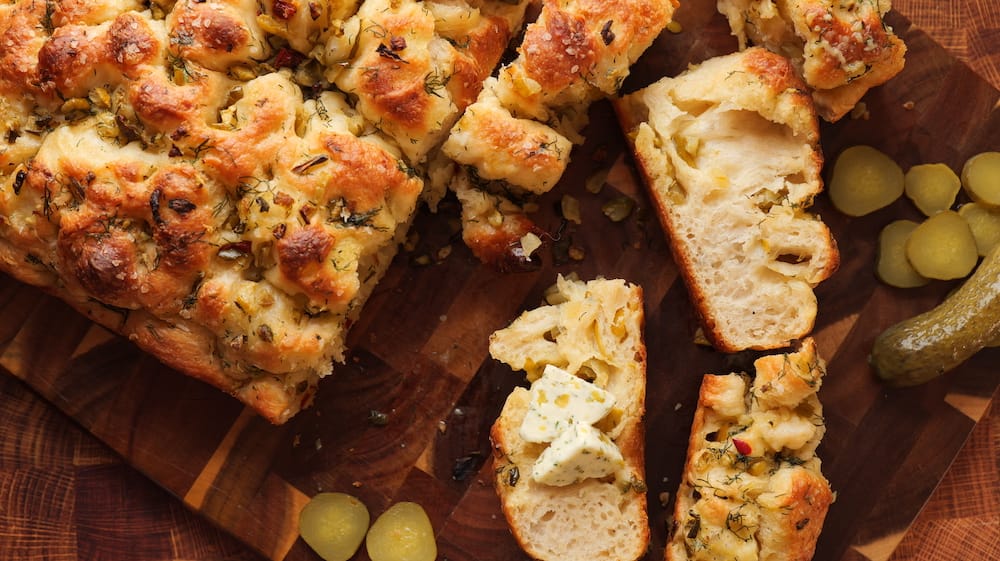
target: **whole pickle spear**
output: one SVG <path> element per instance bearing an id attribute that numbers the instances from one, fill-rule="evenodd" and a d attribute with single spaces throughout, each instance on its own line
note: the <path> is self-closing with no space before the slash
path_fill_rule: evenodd
<path id="1" fill-rule="evenodd" d="M 911 386 L 924 383 L 958 366 L 984 347 L 1000 339 L 1000 245 L 990 251 L 969 279 L 935 308 L 890 327 L 876 338 L 869 360 L 879 378 L 892 386 Z"/>

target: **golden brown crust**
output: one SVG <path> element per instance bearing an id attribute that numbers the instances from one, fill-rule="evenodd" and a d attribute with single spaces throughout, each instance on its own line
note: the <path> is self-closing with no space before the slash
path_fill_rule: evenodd
<path id="1" fill-rule="evenodd" d="M 801 469 L 795 471 L 794 476 L 790 476 L 788 485 L 776 494 L 775 501 L 767 505 L 768 511 L 763 514 L 764 522 L 767 526 L 769 533 L 764 539 L 776 543 L 769 549 L 783 551 L 789 561 L 811 561 L 828 510 L 835 497 L 826 479 L 821 474 Z"/>
<path id="2" fill-rule="evenodd" d="M 719 10 L 728 17 L 734 35 L 740 39 L 741 48 L 750 42 L 791 57 L 797 69 L 811 89 L 819 114 L 832 123 L 848 113 L 868 90 L 885 82 L 903 69 L 906 46 L 883 20 L 891 5 L 887 0 L 838 2 L 827 0 L 718 0 Z"/>
<path id="3" fill-rule="evenodd" d="M 469 32 L 463 39 L 465 48 L 457 50 L 452 69 L 453 73 L 447 84 L 454 102 L 461 110 L 473 103 L 483 87 L 483 82 L 491 74 L 507 47 L 513 33 L 505 19 L 498 17 L 489 17 L 477 28 Z"/>
<path id="4" fill-rule="evenodd" d="M 583 70 L 593 66 L 597 55 L 595 44 L 597 38 L 589 36 L 587 22 L 580 16 L 554 8 L 556 2 L 546 2 L 549 9 L 543 12 L 545 16 L 539 19 L 538 24 L 529 26 L 521 50 L 524 56 L 524 66 L 527 73 L 540 84 L 543 90 L 558 91 L 564 88 L 577 78 Z"/>
<path id="5" fill-rule="evenodd" d="M 543 92 L 557 92 L 584 80 L 608 96 L 616 92 L 627 75 L 629 65 L 643 52 L 669 21 L 678 4 L 676 0 L 666 1 L 635 0 L 612 2 L 597 0 L 547 0 L 536 24 L 528 27 L 520 50 L 526 74 L 541 85 Z"/>
<path id="6" fill-rule="evenodd" d="M 0 14 L 0 43 L 3 47 L 0 51 L 0 93 L 12 95 L 24 93 L 29 94 L 36 94 L 39 81 L 39 71 L 37 63 L 37 55 L 45 42 L 44 24 L 47 2 L 19 2 L 6 12 Z"/>
<path id="7" fill-rule="evenodd" d="M 354 50 L 358 52 L 352 64 L 337 75 L 336 84 L 343 90 L 358 98 L 357 109 L 369 120 L 394 139 L 411 162 L 418 164 L 423 163 L 432 149 L 438 146 L 461 113 L 478 95 L 484 79 L 492 72 L 513 33 L 506 18 L 487 14 L 484 6 L 473 13 L 464 12 L 457 14 L 454 9 L 410 0 L 368 0 L 362 4 L 358 14 L 360 30 Z"/>
<path id="8" fill-rule="evenodd" d="M 548 191 L 556 184 L 567 166 L 572 145 L 570 141 L 548 126 L 530 119 L 516 118 L 491 94 L 495 80 L 490 79 L 477 102 L 471 105 L 452 130 L 450 136 L 443 146 L 443 150 L 453 159 L 460 164 L 473 167 L 477 176 L 482 179 L 504 181 L 525 191 L 541 194 Z"/>
<path id="9" fill-rule="evenodd" d="M 256 3 L 247 1 L 203 2 L 196 0 L 178 0 L 166 19 L 171 53 L 183 61 L 190 61 L 211 70 L 225 71 L 235 64 L 246 64 L 253 60 L 267 58 L 270 53 L 270 48 L 256 21 Z"/>
<path id="10" fill-rule="evenodd" d="M 520 207 L 500 195 L 472 188 L 465 175 L 456 182 L 454 189 L 459 200 L 462 204 L 463 240 L 479 260 L 501 272 L 512 272 L 529 270 L 538 266 L 539 261 L 533 261 L 530 255 L 526 255 L 522 246 L 522 240 L 527 234 L 542 235 L 543 231 L 526 215 Z"/>
<path id="11" fill-rule="evenodd" d="M 805 84 L 795 71 L 789 60 L 760 49 L 749 49 L 742 61 L 743 67 L 767 85 L 775 97 L 787 91 L 797 100 L 792 103 L 804 106 L 808 106 L 808 98 Z M 818 139 L 818 122 L 809 133 Z"/>

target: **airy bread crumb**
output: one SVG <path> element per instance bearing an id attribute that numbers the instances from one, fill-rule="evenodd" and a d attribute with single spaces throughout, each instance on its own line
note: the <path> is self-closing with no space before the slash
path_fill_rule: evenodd
<path id="1" fill-rule="evenodd" d="M 742 52 L 711 59 L 675 78 L 667 78 L 617 101 L 616 109 L 654 202 L 709 340 L 721 351 L 780 348 L 811 332 L 817 310 L 813 287 L 834 272 L 840 257 L 828 227 L 805 210 L 822 188 L 818 125 L 812 103 L 787 59 L 757 47 Z"/>

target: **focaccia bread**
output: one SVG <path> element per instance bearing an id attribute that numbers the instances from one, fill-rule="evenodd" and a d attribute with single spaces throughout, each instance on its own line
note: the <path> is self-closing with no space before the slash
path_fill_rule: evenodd
<path id="1" fill-rule="evenodd" d="M 754 378 L 741 374 L 704 376 L 691 432 L 685 468 L 676 498 L 673 527 L 666 549 L 666 561 L 807 561 L 811 559 L 829 507 L 835 497 L 822 473 L 816 449 L 825 431 L 821 404 L 816 396 L 826 369 L 812 339 L 806 339 L 795 352 L 765 356 L 756 361 Z"/>
<path id="2" fill-rule="evenodd" d="M 459 3 L 406 0 L 365 0 L 347 32 L 357 34 L 351 43 L 356 53 L 347 65 L 333 65 L 331 72 L 336 72 L 335 83 L 343 91 L 358 98 L 357 110 L 394 140 L 412 164 L 422 164 L 432 150 L 439 146 L 463 110 L 476 99 L 484 81 L 494 69 L 512 37 L 519 28 L 527 4 L 526 0 L 511 2 L 480 2 L 476 10 Z"/>
<path id="3" fill-rule="evenodd" d="M 526 374 L 532 390 L 519 387 L 510 394 L 490 434 L 494 449 L 495 487 L 511 530 L 521 547 L 535 559 L 567 561 L 634 560 L 645 554 L 649 538 L 644 479 L 643 421 L 645 392 L 645 349 L 642 338 L 643 304 L 641 288 L 619 280 L 599 279 L 587 282 L 560 277 L 546 296 L 547 305 L 525 312 L 508 327 L 492 334 L 489 347 L 493 357 Z"/>
<path id="4" fill-rule="evenodd" d="M 132 1 L 48 2 L 17 0 L 0 6 L 0 249 L 0 270 L 42 287 L 175 368 L 230 392 L 274 423 L 282 423 L 310 402 L 318 380 L 344 358 L 345 333 L 392 259 L 410 223 L 424 184 L 417 168 L 465 106 L 471 103 L 519 25 L 527 2 L 483 1 L 306 2 L 301 0 L 186 0 L 147 4 Z"/>
<path id="5" fill-rule="evenodd" d="M 588 107 L 596 99 L 617 94 L 631 67 L 671 20 L 678 0 L 545 0 L 538 18 L 527 26 L 515 60 L 501 68 L 496 79 L 491 79 L 453 128 L 441 150 L 462 167 L 453 173 L 460 177 L 451 187 L 456 191 L 471 187 L 504 199 L 504 204 L 511 204 L 510 195 L 539 195 L 552 189 L 565 171 L 573 145 L 583 140 L 579 133 L 586 124 Z M 518 253 L 520 239 L 532 229 L 521 213 L 516 213 L 513 224 L 496 224 L 492 235 L 483 236 L 483 224 L 463 223 L 477 234 L 465 232 L 464 239 L 480 259 L 501 269 L 514 267 L 524 257 Z M 497 254 L 498 240 L 505 240 L 507 252 Z M 476 239 L 490 238 L 490 246 L 477 246 Z"/>
<path id="6" fill-rule="evenodd" d="M 833 273 L 839 263 L 839 254 L 827 225 L 806 211 L 822 188 L 818 124 L 811 100 L 787 59 L 758 47 L 712 59 L 673 78 L 667 78 L 616 101 L 616 110 L 661 220 L 708 339 L 721 351 L 781 348 L 811 332 L 817 309 L 813 287 Z"/>
<path id="7" fill-rule="evenodd" d="M 727 17 L 733 34 L 739 39 L 741 49 L 752 43 L 789 57 L 799 73 L 810 88 L 820 116 L 830 122 L 836 121 L 849 112 L 870 88 L 883 84 L 904 68 L 906 46 L 885 22 L 883 17 L 891 8 L 891 0 L 718 0 L 718 10 Z"/>

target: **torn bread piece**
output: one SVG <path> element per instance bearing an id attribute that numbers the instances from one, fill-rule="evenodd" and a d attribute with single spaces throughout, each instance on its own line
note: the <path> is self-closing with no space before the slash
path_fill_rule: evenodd
<path id="1" fill-rule="evenodd" d="M 815 452 L 826 430 L 817 393 L 826 369 L 812 339 L 805 339 L 797 351 L 766 356 L 754 362 L 756 373 L 752 378 L 744 374 L 705 375 L 692 427 L 683 478 L 676 497 L 673 526 L 665 554 L 666 561 L 729 561 L 733 560 L 804 561 L 811 559 L 834 493 L 820 469 L 821 463 Z"/>
<path id="2" fill-rule="evenodd" d="M 831 275 L 839 265 L 839 253 L 827 225 L 806 210 L 822 188 L 818 124 L 811 100 L 787 59 L 758 47 L 712 59 L 676 77 L 665 79 L 615 102 L 616 110 L 663 225 L 707 337 L 721 352 L 781 348 L 811 332 L 817 309 L 813 287 Z"/>
<path id="3" fill-rule="evenodd" d="M 643 420 L 645 393 L 645 349 L 642 338 L 643 316 L 642 289 L 621 280 L 599 279 L 587 282 L 560 277 L 546 295 L 547 304 L 524 313 L 509 326 L 491 335 L 490 354 L 515 369 L 526 371 L 531 388 L 516 388 L 508 398 L 491 432 L 496 477 L 495 487 L 511 530 L 521 547 L 535 559 L 567 561 L 633 561 L 646 553 L 649 537 L 644 478 Z"/>
<path id="4" fill-rule="evenodd" d="M 537 19 L 528 25 L 516 59 L 501 69 L 497 77 L 488 81 L 475 103 L 471 104 L 452 129 L 441 151 L 461 167 L 453 172 L 455 176 L 469 176 L 462 183 L 486 190 L 513 205 L 509 192 L 517 196 L 542 194 L 552 189 L 562 176 L 569 162 L 572 146 L 583 141 L 580 133 L 587 122 L 589 105 L 597 99 L 616 94 L 633 64 L 672 19 L 678 1 L 628 0 L 546 0 Z M 505 224 L 492 239 L 506 236 L 510 252 L 517 252 L 519 238 L 528 232 L 520 221 L 513 226 Z M 496 254 L 470 246 L 479 258 L 493 265 L 498 263 L 487 260 Z M 506 257 L 499 262 L 508 267 L 517 259 Z M 490 189 L 495 183 L 502 183 L 502 189 Z M 467 236 L 466 242 L 474 242 L 476 238 Z"/>
<path id="5" fill-rule="evenodd" d="M 890 0 L 718 0 L 718 10 L 727 17 L 733 34 L 739 39 L 741 49 L 752 43 L 788 57 L 810 88 L 820 116 L 827 121 L 835 122 L 849 112 L 870 88 L 883 84 L 904 68 L 906 48 L 904 43 L 883 20 L 891 8 Z"/>
<path id="6" fill-rule="evenodd" d="M 348 24 L 350 32 L 356 33 L 351 44 L 354 53 L 346 64 L 330 66 L 329 74 L 341 90 L 357 99 L 356 109 L 378 128 L 393 139 L 413 166 L 423 164 L 431 151 L 439 147 L 464 109 L 474 101 L 521 24 L 528 1 L 506 2 L 448 2 L 404 0 L 366 0 Z"/>

